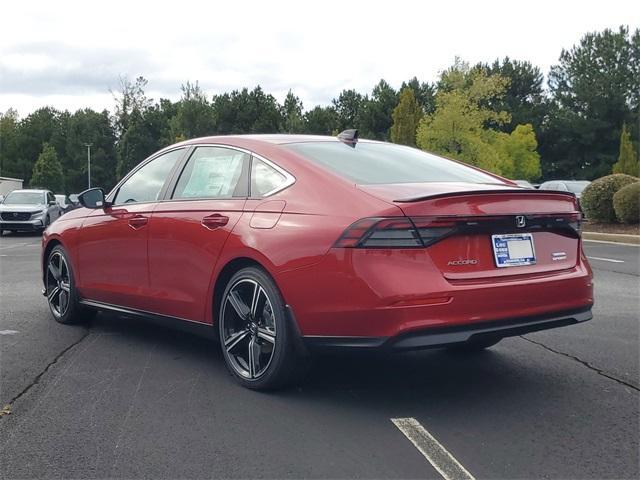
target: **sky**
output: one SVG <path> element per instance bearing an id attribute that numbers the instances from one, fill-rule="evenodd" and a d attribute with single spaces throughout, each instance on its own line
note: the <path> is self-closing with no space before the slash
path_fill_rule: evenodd
<path id="1" fill-rule="evenodd" d="M 324 0 L 315 2 L 270 0 L 258 1 L 160 1 L 112 0 L 99 2 L 58 0 L 54 1 L 3 0 L 0 36 L 0 113 L 14 107 L 22 118 L 38 108 L 47 105 L 72 111 L 81 108 L 112 109 L 120 77 L 144 76 L 148 80 L 147 95 L 156 100 L 162 98 L 179 99 L 181 83 L 197 81 L 208 95 L 259 85 L 282 102 L 289 88 L 302 99 L 305 109 L 327 104 L 344 89 L 352 88 L 367 94 L 382 77 L 395 88 L 415 75 L 422 81 L 432 81 L 458 57 L 472 63 L 506 57 L 530 61 L 547 74 L 563 48 L 570 49 L 585 33 L 627 25 L 636 29 L 640 24 L 640 2 L 629 0 L 585 1 L 537 0 L 533 2 L 481 1 Z"/>

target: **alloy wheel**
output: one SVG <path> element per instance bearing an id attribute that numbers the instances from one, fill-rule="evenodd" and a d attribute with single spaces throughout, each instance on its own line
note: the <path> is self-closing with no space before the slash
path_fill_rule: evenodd
<path id="1" fill-rule="evenodd" d="M 52 312 L 57 318 L 62 317 L 67 312 L 70 302 L 70 290 L 71 286 L 69 269 L 66 260 L 60 251 L 55 251 L 49 258 L 46 275 L 46 293 L 48 302 Z"/>
<path id="2" fill-rule="evenodd" d="M 243 278 L 236 281 L 229 290 L 223 302 L 221 316 L 222 322 L 222 340 L 225 353 L 233 369 L 241 376 L 250 380 L 258 379 L 268 368 L 274 354 L 276 343 L 276 321 L 272 303 L 266 291 L 257 281 L 247 278 Z"/>

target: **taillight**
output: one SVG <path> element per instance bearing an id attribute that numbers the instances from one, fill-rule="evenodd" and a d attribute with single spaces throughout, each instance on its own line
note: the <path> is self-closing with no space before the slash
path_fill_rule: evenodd
<path id="1" fill-rule="evenodd" d="M 573 237 L 581 235 L 581 214 L 577 212 L 556 214 L 532 214 L 520 216 L 520 221 L 524 216 L 524 226 L 519 225 L 515 215 L 442 216 L 422 217 L 375 217 L 362 219 L 354 223 L 345 230 L 334 246 L 346 248 L 414 248 L 427 247 L 451 235 L 507 233 L 550 231 Z"/>
<path id="2" fill-rule="evenodd" d="M 441 225 L 436 222 L 432 225 L 415 225 L 409 218 L 403 217 L 396 218 L 367 218 L 357 221 L 345 230 L 334 246 L 338 247 L 359 248 L 414 248 L 427 246 L 454 230 L 454 226 L 451 222 L 447 225 Z"/>

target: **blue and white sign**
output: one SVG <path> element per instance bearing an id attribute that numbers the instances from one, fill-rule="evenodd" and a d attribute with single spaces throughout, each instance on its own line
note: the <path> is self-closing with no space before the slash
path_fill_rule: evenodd
<path id="1" fill-rule="evenodd" d="M 497 267 L 505 267 L 531 265 L 536 263 L 535 252 L 532 233 L 523 233 L 521 234 L 512 234 L 492 235 L 492 244 Z"/>

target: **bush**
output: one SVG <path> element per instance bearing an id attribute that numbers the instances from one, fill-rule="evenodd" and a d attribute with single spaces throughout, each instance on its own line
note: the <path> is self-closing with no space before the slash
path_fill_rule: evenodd
<path id="1" fill-rule="evenodd" d="M 640 223 L 640 182 L 636 182 L 622 188 L 615 193 L 613 197 L 613 203 L 615 212 L 617 217 L 622 223 L 635 224 Z"/>
<path id="2" fill-rule="evenodd" d="M 639 178 L 624 174 L 613 174 L 601 178 L 594 181 L 586 187 L 581 196 L 581 205 L 587 218 L 592 221 L 609 223 L 618 221 L 617 220 L 613 205 L 613 197 L 615 193 L 623 187 L 633 183 L 638 182 Z"/>

